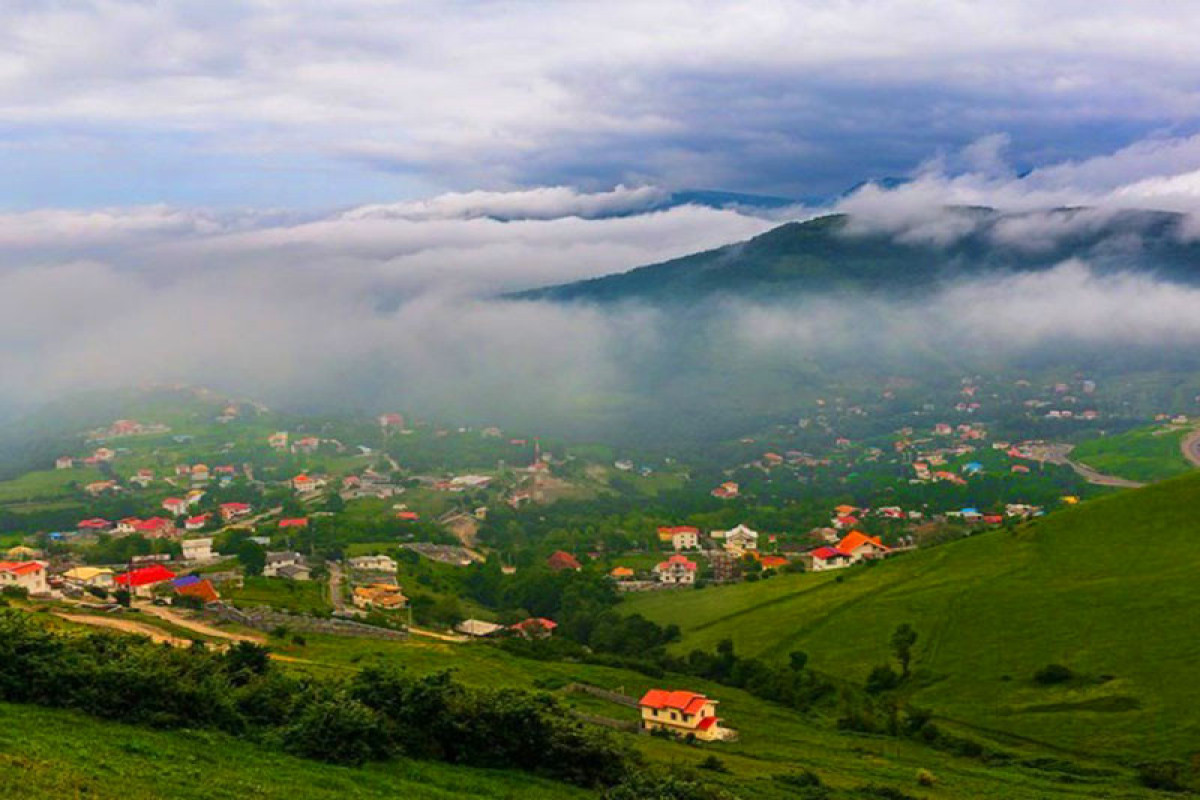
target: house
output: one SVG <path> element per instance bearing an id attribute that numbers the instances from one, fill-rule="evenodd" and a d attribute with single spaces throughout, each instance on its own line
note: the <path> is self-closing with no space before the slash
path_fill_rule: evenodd
<path id="1" fill-rule="evenodd" d="M 402 415 L 397 413 L 387 413 L 379 415 L 379 423 L 381 428 L 386 429 L 404 429 L 404 419 Z"/>
<path id="2" fill-rule="evenodd" d="M 153 517 L 149 519 L 136 521 L 133 526 L 135 532 L 143 535 L 149 538 L 163 538 L 173 536 L 176 531 L 175 524 L 173 520 L 160 517 Z"/>
<path id="3" fill-rule="evenodd" d="M 733 732 L 720 726 L 720 721 L 716 714 L 717 701 L 712 700 L 701 694 L 685 691 L 670 691 L 659 689 L 651 689 L 644 694 L 638 703 L 641 714 L 641 727 L 646 731 L 664 730 L 682 736 L 690 735 L 702 741 L 713 741 L 732 738 Z"/>
<path id="4" fill-rule="evenodd" d="M 511 629 L 520 635 L 530 639 L 537 638 L 546 638 L 552 635 L 553 631 L 557 627 L 557 623 L 552 620 L 545 618 L 529 618 L 512 626 Z"/>
<path id="5" fill-rule="evenodd" d="M 195 531 L 203 529 L 207 525 L 210 515 L 206 513 L 189 517 L 185 521 L 184 526 L 186 531 Z"/>
<path id="6" fill-rule="evenodd" d="M 107 532 L 113 529 L 113 523 L 103 518 L 89 518 L 79 522 L 76 527 L 81 532 L 87 532 L 96 533 Z"/>
<path id="7" fill-rule="evenodd" d="M 673 554 L 665 561 L 658 563 L 653 570 L 659 581 L 664 584 L 675 585 L 691 585 L 695 583 L 697 564 L 681 554 Z"/>
<path id="8" fill-rule="evenodd" d="M 739 556 L 748 551 L 757 550 L 759 534 L 743 524 L 739 525 L 729 531 L 713 531 L 713 538 L 724 540 L 724 548 L 727 552 Z"/>
<path id="9" fill-rule="evenodd" d="M 837 529 L 842 530 L 855 527 L 859 523 L 859 519 L 852 515 L 844 515 L 836 517 L 832 520 L 832 525 Z"/>
<path id="10" fill-rule="evenodd" d="M 363 587 L 356 587 L 353 592 L 353 601 L 355 606 L 362 609 L 391 610 L 398 610 L 404 608 L 407 604 L 407 599 L 401 592 L 400 587 L 393 584 L 381 583 L 376 583 Z"/>
<path id="11" fill-rule="evenodd" d="M 93 496 L 98 496 L 106 492 L 116 490 L 117 486 L 116 482 L 111 480 L 88 483 L 84 488 L 85 492 Z"/>
<path id="12" fill-rule="evenodd" d="M 621 566 L 616 566 L 609 572 L 609 576 L 618 581 L 631 579 L 635 576 L 635 572 L 632 568 Z"/>
<path id="13" fill-rule="evenodd" d="M 306 581 L 311 580 L 311 574 L 312 570 L 305 564 L 295 564 L 281 567 L 276 570 L 276 577 L 294 581 Z"/>
<path id="14" fill-rule="evenodd" d="M 271 448 L 279 450 L 282 449 L 286 449 L 288 445 L 289 436 L 287 432 L 276 432 L 268 436 L 268 443 Z"/>
<path id="15" fill-rule="evenodd" d="M 405 510 L 406 511 L 401 511 L 396 515 L 398 519 L 405 521 L 419 521 L 420 517 L 419 513 L 413 511 Z"/>
<path id="16" fill-rule="evenodd" d="M 214 603 L 220 600 L 219 594 L 210 580 L 190 575 L 173 580 L 170 584 L 178 596 L 196 598 L 205 604 Z"/>
<path id="17" fill-rule="evenodd" d="M 393 573 L 397 571 L 398 566 L 395 560 L 386 555 L 367 555 L 365 556 L 360 556 L 349 559 L 349 564 L 352 569 L 366 571 Z"/>
<path id="18" fill-rule="evenodd" d="M 186 539 L 181 542 L 183 559 L 189 561 L 206 561 L 214 558 L 214 552 L 212 548 L 214 540 L 211 536 L 206 538 Z"/>
<path id="19" fill-rule="evenodd" d="M 284 518 L 279 521 L 278 525 L 279 529 L 304 528 L 308 528 L 308 518 Z"/>
<path id="20" fill-rule="evenodd" d="M 127 589 L 137 596 L 142 597 L 151 597 L 155 587 L 173 580 L 177 577 L 175 573 L 163 566 L 157 564 L 132 570 L 123 574 L 116 576 L 115 583 L 118 587 Z"/>
<path id="21" fill-rule="evenodd" d="M 698 528 L 687 526 L 678 526 L 674 527 L 659 527 L 657 532 L 660 542 L 671 544 L 674 550 L 695 549 L 699 548 L 699 538 L 700 532 Z"/>
<path id="22" fill-rule="evenodd" d="M 207 482 L 210 477 L 210 471 L 206 464 L 197 464 L 192 467 L 191 472 L 191 479 L 195 482 Z"/>
<path id="23" fill-rule="evenodd" d="M 62 577 L 69 582 L 81 587 L 92 587 L 104 589 L 110 589 L 114 584 L 114 572 L 110 569 L 104 568 L 80 566 L 67 570 Z"/>
<path id="24" fill-rule="evenodd" d="M 807 569 L 812 572 L 848 567 L 852 562 L 851 556 L 831 546 L 824 546 L 805 554 L 804 558 Z"/>
<path id="25" fill-rule="evenodd" d="M 735 482 L 725 482 L 711 491 L 711 496 L 721 499 L 732 499 L 739 496 L 739 485 Z"/>
<path id="26" fill-rule="evenodd" d="M 304 558 L 301 554 L 290 551 L 285 551 L 281 552 L 268 552 L 266 555 L 266 560 L 262 575 L 266 577 L 277 577 L 280 570 L 286 567 L 291 567 L 305 564 Z"/>
<path id="27" fill-rule="evenodd" d="M 72 469 L 75 464 L 74 458 L 67 456 L 57 457 L 55 464 L 56 470 Z"/>
<path id="28" fill-rule="evenodd" d="M 115 532 L 119 534 L 130 534 L 134 533 L 136 529 L 136 525 L 140 523 L 142 519 L 135 517 L 126 517 L 117 522 Z"/>
<path id="29" fill-rule="evenodd" d="M 252 509 L 249 504 L 238 502 L 231 502 L 220 504 L 219 510 L 223 519 L 227 522 L 240 518 L 246 517 L 251 514 Z"/>
<path id="30" fill-rule="evenodd" d="M 173 497 L 168 497 L 162 502 L 161 507 L 174 516 L 179 516 L 185 514 L 188 508 L 188 503 L 184 499 Z"/>
<path id="31" fill-rule="evenodd" d="M 775 555 L 763 555 L 759 560 L 763 569 L 777 569 L 786 566 L 790 563 L 789 559 L 783 556 Z"/>
<path id="32" fill-rule="evenodd" d="M 46 594 L 50 592 L 47 576 L 46 563 L 39 561 L 0 561 L 0 588 L 17 587 L 25 590 L 31 595 L 39 595 Z"/>
<path id="33" fill-rule="evenodd" d="M 547 563 L 550 568 L 555 571 L 560 571 L 568 569 L 578 571 L 582 569 L 581 565 L 573 555 L 564 551 L 556 551 L 548 557 Z"/>
<path id="34" fill-rule="evenodd" d="M 467 619 L 455 626 L 456 631 L 465 635 L 475 637 L 487 637 L 504 630 L 504 626 L 489 622 L 475 619 Z"/>
<path id="35" fill-rule="evenodd" d="M 295 445 L 294 449 L 299 452 L 306 453 L 312 453 L 316 452 L 320 445 L 320 439 L 312 436 L 307 436 L 298 440 Z"/>
<path id="36" fill-rule="evenodd" d="M 852 531 L 835 546 L 837 550 L 850 557 L 852 563 L 857 563 L 864 560 L 884 557 L 890 553 L 890 548 L 882 544 L 880 537 L 870 537 L 860 531 Z"/>
<path id="37" fill-rule="evenodd" d="M 316 491 L 325 486 L 325 481 L 313 478 L 306 474 L 301 474 L 294 477 L 291 481 L 291 485 L 294 491 L 301 494 Z"/>

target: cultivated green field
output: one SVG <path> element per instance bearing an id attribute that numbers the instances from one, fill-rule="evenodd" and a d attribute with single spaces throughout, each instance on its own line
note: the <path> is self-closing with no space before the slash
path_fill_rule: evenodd
<path id="1" fill-rule="evenodd" d="M 857 681 L 889 658 L 888 635 L 899 623 L 910 622 L 921 635 L 916 649 L 914 701 L 965 727 L 1074 754 L 1096 755 L 1128 763 L 1161 757 L 1189 758 L 1200 749 L 1200 684 L 1194 678 L 1200 655 L 1200 615 L 1194 612 L 1200 596 L 1200 475 L 1190 475 L 1143 489 L 1099 499 L 1010 532 L 998 531 L 833 575 L 784 575 L 767 581 L 681 593 L 656 593 L 630 599 L 624 607 L 660 622 L 680 624 L 685 636 L 677 649 L 708 648 L 729 637 L 742 654 L 782 660 L 793 650 L 806 650 L 815 669 Z M 1051 663 L 1065 664 L 1080 676 L 1061 686 L 1041 687 L 1031 679 L 1036 670 Z"/>
<path id="2" fill-rule="evenodd" d="M 468 797 L 544 800 L 587 797 L 591 794 L 569 786 L 516 773 L 457 767 L 431 762 L 397 761 L 358 768 L 338 767 L 298 758 L 209 731 L 164 732 L 98 720 L 79 713 L 0 703 L 0 799 L 29 800 L 36 798 L 89 798 L 93 800 L 221 800 L 237 798 L 272 799 L 410 798 L 422 800 Z"/>
<path id="3" fill-rule="evenodd" d="M 257 606 L 267 606 L 296 613 L 315 613 L 331 611 L 332 607 L 329 602 L 327 584 L 323 581 L 293 581 L 280 578 L 246 577 L 242 589 L 222 586 L 221 591 L 224 599 L 242 608 Z"/>
<path id="4" fill-rule="evenodd" d="M 1089 440 L 1078 445 L 1072 452 L 1072 458 L 1100 472 L 1139 481 L 1152 482 L 1183 474 L 1195 468 L 1182 456 L 1181 443 L 1191 428 L 1153 426 L 1115 435 Z"/>

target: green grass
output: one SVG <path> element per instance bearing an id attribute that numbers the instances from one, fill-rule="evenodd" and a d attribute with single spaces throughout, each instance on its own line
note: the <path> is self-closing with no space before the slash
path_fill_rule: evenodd
<path id="1" fill-rule="evenodd" d="M 1139 481 L 1151 482 L 1176 476 L 1187 472 L 1195 467 L 1182 456 L 1181 441 L 1192 429 L 1154 426 L 1086 441 L 1076 447 L 1071 455 L 1073 459 L 1101 472 Z"/>
<path id="2" fill-rule="evenodd" d="M 421 800 L 468 797 L 546 800 L 595 796 L 569 786 L 516 773 L 458 767 L 429 762 L 395 761 L 356 769 L 323 765 L 208 731 L 163 732 L 97 720 L 78 713 L 0 703 L 0 798 L 89 798 L 93 800 L 233 800 L 237 798 L 273 799 L 410 798 Z"/>
<path id="3" fill-rule="evenodd" d="M 914 702 L 969 727 L 1070 752 L 1128 761 L 1159 757 L 1190 757 L 1200 734 L 1200 685 L 1193 676 L 1200 653 L 1200 615 L 1194 613 L 1200 546 L 1200 475 L 1190 475 L 1143 489 L 1103 498 L 1045 518 L 1014 533 L 998 531 L 896 558 L 874 567 L 856 567 L 838 574 L 784 575 L 767 581 L 677 594 L 654 594 L 629 598 L 624 607 L 660 622 L 680 624 L 685 636 L 677 649 L 711 648 L 722 638 L 732 638 L 739 653 L 781 662 L 793 650 L 807 651 L 813 668 L 857 682 L 890 657 L 887 639 L 898 623 L 911 622 L 920 634 L 915 657 Z M 1032 673 L 1048 663 L 1063 663 L 1084 677 L 1058 688 L 1037 687 Z"/>
<path id="4" fill-rule="evenodd" d="M 50 470 L 29 472 L 14 480 L 0 482 L 0 504 L 6 504 L 72 498 L 78 495 L 81 490 L 88 483 L 101 480 L 102 476 L 99 470 L 88 468 L 65 470 Z M 72 489 L 68 484 L 77 483 L 80 489 Z"/>
<path id="5" fill-rule="evenodd" d="M 332 607 L 328 600 L 328 587 L 324 581 L 293 581 L 281 578 L 247 577 L 241 589 L 236 589 L 231 586 L 221 586 L 220 590 L 224 598 L 238 607 L 245 608 L 261 605 L 297 613 L 318 613 L 331 611 Z"/>

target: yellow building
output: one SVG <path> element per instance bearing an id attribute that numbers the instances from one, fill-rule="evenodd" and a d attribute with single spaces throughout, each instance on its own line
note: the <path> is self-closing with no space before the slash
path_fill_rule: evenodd
<path id="1" fill-rule="evenodd" d="M 670 691 L 651 688 L 639 701 L 642 728 L 649 731 L 666 730 L 681 736 L 691 735 L 700 740 L 713 741 L 733 738 L 735 734 L 732 730 L 722 727 L 716 713 L 717 701 L 709 699 L 704 695 L 686 691 Z"/>
<path id="2" fill-rule="evenodd" d="M 355 588 L 353 594 L 353 601 L 356 606 L 363 609 L 370 608 L 381 610 L 396 610 L 404 608 L 407 603 L 407 599 L 396 585 L 381 583 L 376 583 L 368 586 Z"/>

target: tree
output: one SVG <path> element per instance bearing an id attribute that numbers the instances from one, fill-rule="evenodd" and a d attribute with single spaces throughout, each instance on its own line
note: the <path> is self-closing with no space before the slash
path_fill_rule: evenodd
<path id="1" fill-rule="evenodd" d="M 237 557 L 243 568 L 246 575 L 251 576 L 261 575 L 266 564 L 266 550 L 257 543 L 247 539 L 238 546 Z"/>
<path id="2" fill-rule="evenodd" d="M 801 651 L 793 651 L 789 656 L 791 669 L 796 673 L 803 671 L 808 661 L 808 653 Z"/>
<path id="3" fill-rule="evenodd" d="M 891 637 L 891 644 L 893 652 L 902 667 L 902 678 L 909 678 L 912 649 L 919 636 L 909 623 L 903 623 L 896 628 Z"/>

